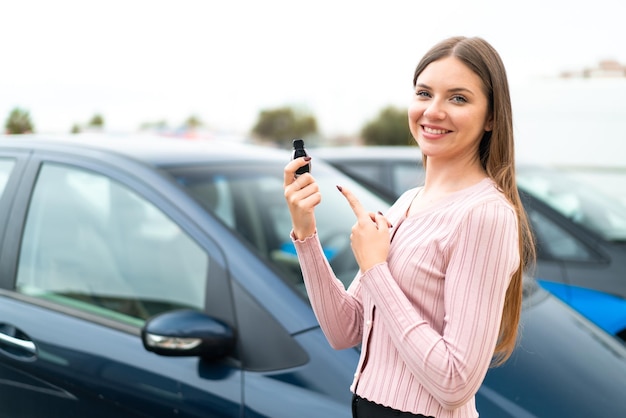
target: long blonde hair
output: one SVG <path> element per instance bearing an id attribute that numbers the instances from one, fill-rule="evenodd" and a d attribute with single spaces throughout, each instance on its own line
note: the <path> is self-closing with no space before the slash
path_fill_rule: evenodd
<path id="1" fill-rule="evenodd" d="M 493 129 L 484 134 L 479 145 L 479 155 L 482 166 L 514 207 L 518 217 L 520 264 L 507 289 L 498 340 L 492 365 L 501 365 L 510 357 L 516 345 L 522 303 L 523 285 L 523 276 L 534 264 L 536 259 L 534 240 L 526 213 L 521 202 L 515 179 L 514 143 L 512 110 L 509 87 L 505 68 L 497 51 L 487 42 L 481 38 L 451 37 L 437 44 L 426 53 L 415 69 L 413 83 L 415 87 L 418 76 L 429 64 L 445 57 L 453 56 L 460 60 L 481 78 L 485 94 L 488 100 Z M 428 163 L 424 155 L 424 166 Z"/>

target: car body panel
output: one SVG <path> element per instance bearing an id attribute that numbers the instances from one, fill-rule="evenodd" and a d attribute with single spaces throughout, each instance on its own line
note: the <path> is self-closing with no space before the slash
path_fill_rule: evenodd
<path id="1" fill-rule="evenodd" d="M 507 415 L 481 413 L 481 417 L 554 417 L 621 416 L 626 403 L 618 400 L 623 393 L 622 384 L 626 371 L 623 367 L 624 357 L 622 342 L 599 330 L 586 318 L 579 314 L 565 316 L 558 314 L 566 305 L 541 288 L 531 298 L 526 298 L 520 330 L 521 337 L 514 353 L 504 366 L 490 370 L 483 385 L 489 389 L 486 393 L 494 405 L 509 405 Z M 566 349 L 545 342 L 555 337 L 571 341 L 573 345 Z M 600 412 L 593 406 L 595 398 L 604 396 L 614 400 L 605 402 L 606 409 Z M 547 373 L 542 370 L 538 357 L 555 366 Z M 511 399 L 521 409 L 517 410 L 510 403 Z M 536 375 L 541 375 L 542 379 L 536 379 Z M 498 402 L 505 399 L 509 402 Z M 552 396 L 546 397 L 547 392 Z"/>
<path id="2" fill-rule="evenodd" d="M 622 298 L 605 293 L 596 291 L 581 287 L 575 286 L 570 286 L 554 282 L 538 280 L 538 283 L 560 299 L 580 312 L 584 312 L 585 316 L 609 333 L 615 335 L 622 331 L 626 320 L 626 306 Z"/>
<path id="3" fill-rule="evenodd" d="M 194 413 L 200 415 L 202 409 L 190 410 L 181 394 L 182 384 L 193 385 L 189 378 L 196 374 L 188 371 L 199 367 L 199 358 L 170 358 L 157 356 L 144 350 L 137 336 L 37 306 L 29 302 L 3 297 L 0 306 L 0 316 L 3 324 L 19 324 L 19 329 L 35 343 L 37 350 L 35 357 L 27 357 L 16 354 L 8 358 L 4 356 L 1 365 L 28 373 L 30 380 L 40 383 L 36 387 L 30 386 L 5 384 L 1 392 L 4 399 L 0 403 L 4 415 L 11 411 L 6 407 L 12 398 L 21 400 L 20 410 L 23 416 L 41 416 L 41 407 L 56 409 L 81 416 L 91 416 L 89 411 L 97 411 L 96 405 L 104 405 L 105 410 L 118 416 L 152 416 L 180 411 L 187 415 Z M 241 399 L 242 373 L 213 364 L 204 371 L 206 377 L 201 384 L 207 395 L 213 397 L 204 402 L 230 405 L 230 416 L 237 415 Z M 40 402 L 23 402 L 25 399 L 39 399 Z M 45 318 L 46 324 L 42 327 L 40 318 Z M 212 374 L 220 378 L 211 379 Z"/>

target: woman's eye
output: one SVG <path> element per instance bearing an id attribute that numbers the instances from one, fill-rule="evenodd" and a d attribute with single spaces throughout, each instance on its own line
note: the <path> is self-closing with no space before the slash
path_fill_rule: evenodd
<path id="1" fill-rule="evenodd" d="M 421 97 L 426 97 L 424 98 L 430 97 L 430 95 L 427 91 L 423 90 L 420 90 L 416 91 L 416 96 Z"/>
<path id="2" fill-rule="evenodd" d="M 456 103 L 466 103 L 467 101 L 468 100 L 464 97 L 459 95 L 454 95 L 451 100 Z"/>

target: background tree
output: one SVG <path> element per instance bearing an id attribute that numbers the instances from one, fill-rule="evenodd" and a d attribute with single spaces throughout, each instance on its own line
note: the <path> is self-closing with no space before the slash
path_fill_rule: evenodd
<path id="1" fill-rule="evenodd" d="M 258 119 L 252 130 L 252 134 L 264 141 L 269 141 L 285 145 L 287 142 L 291 147 L 291 139 L 304 137 L 317 134 L 318 130 L 316 118 L 312 115 L 289 107 L 283 107 L 274 109 L 262 110 L 259 114 Z"/>
<path id="2" fill-rule="evenodd" d="M 191 115 L 185 120 L 184 125 L 187 129 L 196 129 L 203 126 L 204 125 L 202 121 L 199 117 L 195 115 Z"/>
<path id="3" fill-rule="evenodd" d="M 82 130 L 80 125 L 76 123 L 72 125 L 70 132 L 72 134 L 77 134 L 81 132 Z"/>
<path id="4" fill-rule="evenodd" d="M 368 122 L 361 130 L 361 135 L 366 145 L 390 145 L 394 146 L 415 145 L 415 141 L 413 139 L 408 126 L 408 118 L 407 113 L 408 109 L 401 109 L 391 106 L 383 109 L 375 119 Z"/>
<path id="5" fill-rule="evenodd" d="M 103 116 L 99 114 L 95 114 L 91 119 L 87 125 L 91 128 L 102 129 L 104 126 L 104 120 Z"/>
<path id="6" fill-rule="evenodd" d="M 19 134 L 30 133 L 34 132 L 34 128 L 29 112 L 25 110 L 18 108 L 14 108 L 10 113 L 6 121 L 5 125 L 5 129 L 6 133 L 11 134 Z"/>

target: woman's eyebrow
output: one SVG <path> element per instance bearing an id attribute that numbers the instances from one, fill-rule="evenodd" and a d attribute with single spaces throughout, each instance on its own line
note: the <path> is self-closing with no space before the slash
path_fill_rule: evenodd
<path id="1" fill-rule="evenodd" d="M 467 88 L 463 87 L 458 87 L 449 89 L 448 88 L 448 92 L 453 93 L 468 93 L 473 95 L 474 94 L 473 91 Z"/>
<path id="2" fill-rule="evenodd" d="M 467 88 L 463 87 L 454 87 L 456 88 L 451 88 L 446 91 L 449 93 L 465 93 L 473 95 L 473 91 Z M 417 87 L 423 88 L 428 90 L 432 90 L 432 88 L 428 85 L 424 83 L 417 83 L 416 86 Z"/>

